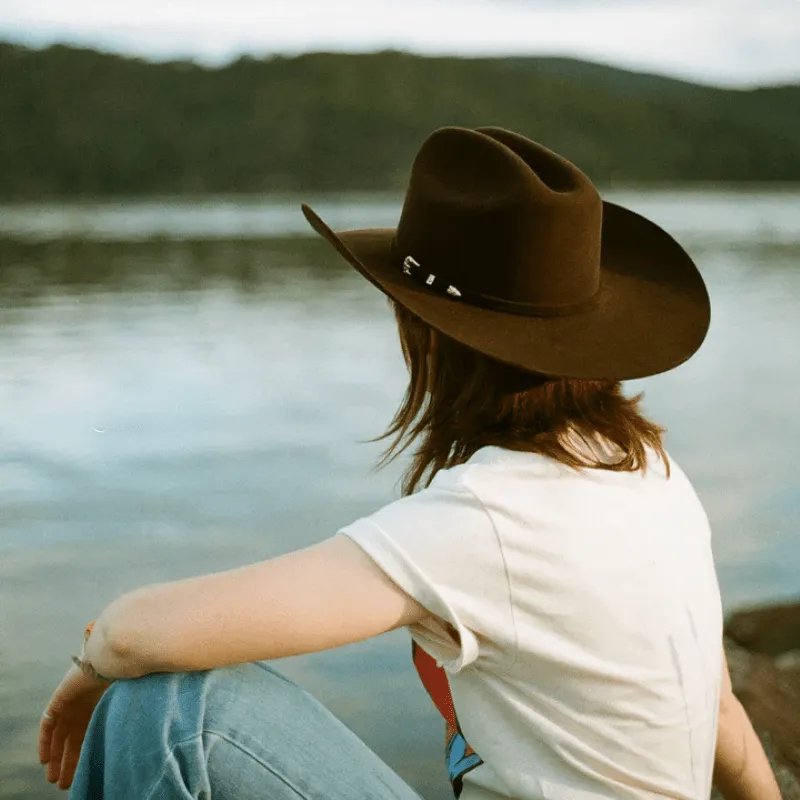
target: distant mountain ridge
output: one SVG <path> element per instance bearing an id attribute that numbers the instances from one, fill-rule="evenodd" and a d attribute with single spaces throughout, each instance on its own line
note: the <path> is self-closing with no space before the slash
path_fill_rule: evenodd
<path id="1" fill-rule="evenodd" d="M 474 58 L 424 57 L 391 51 L 372 54 L 317 53 L 260 60 L 246 57 L 215 70 L 189 62 L 158 63 L 59 45 L 41 51 L 0 42 L 0 198 L 85 195 L 103 196 L 159 193 L 264 192 L 277 190 L 400 189 L 405 183 L 412 158 L 424 136 L 441 125 L 498 125 L 522 132 L 574 160 L 597 182 L 667 182 L 700 181 L 749 182 L 800 181 L 800 85 L 739 90 L 719 88 L 567 58 Z"/>

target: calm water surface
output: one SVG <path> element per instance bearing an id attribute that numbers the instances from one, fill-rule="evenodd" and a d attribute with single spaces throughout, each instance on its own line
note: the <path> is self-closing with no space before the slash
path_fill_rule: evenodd
<path id="1" fill-rule="evenodd" d="M 386 300 L 307 231 L 295 197 L 253 200 L 163 201 L 0 207 L 0 797 L 36 798 L 57 793 L 42 780 L 33 749 L 38 713 L 62 674 L 84 623 L 121 592 L 147 582 L 172 579 L 262 559 L 330 536 L 339 526 L 395 498 L 402 464 L 373 473 L 379 445 L 362 442 L 382 432 L 403 393 L 405 374 Z M 629 385 L 631 392 L 646 389 L 645 409 L 669 429 L 668 449 L 692 478 L 712 520 L 717 563 L 726 606 L 793 596 L 800 592 L 800 482 L 796 465 L 800 423 L 800 191 L 675 190 L 618 192 L 610 196 L 665 225 L 695 256 L 712 290 L 713 322 L 707 342 L 696 358 L 672 373 Z M 441 727 L 409 667 L 407 635 L 397 632 L 361 645 L 282 662 L 281 668 L 312 689 L 428 798 L 448 797 L 440 756 Z M 339 227 L 393 225 L 399 212 L 397 197 L 318 197 L 315 207 Z"/>

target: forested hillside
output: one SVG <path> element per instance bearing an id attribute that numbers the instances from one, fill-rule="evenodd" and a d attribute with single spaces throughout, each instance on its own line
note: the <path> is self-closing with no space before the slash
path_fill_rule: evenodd
<path id="1" fill-rule="evenodd" d="M 566 59 L 520 58 L 494 59 L 427 58 L 392 52 L 362 55 L 316 54 L 258 60 L 246 57 L 216 70 L 185 62 L 157 63 L 61 46 L 38 51 L 0 43 L 0 196 L 7 198 L 53 195 L 101 195 L 158 193 L 251 192 L 299 189 L 387 189 L 403 187 L 412 156 L 424 136 L 438 125 L 500 125 L 523 132 L 572 158 L 597 181 L 800 181 L 800 86 L 739 90 L 713 88 Z"/>

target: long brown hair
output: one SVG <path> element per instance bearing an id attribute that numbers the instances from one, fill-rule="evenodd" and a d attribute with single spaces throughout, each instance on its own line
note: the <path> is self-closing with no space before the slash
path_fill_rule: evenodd
<path id="1" fill-rule="evenodd" d="M 594 468 L 618 471 L 646 471 L 648 445 L 663 460 L 669 474 L 669 464 L 662 442 L 663 429 L 644 417 L 639 408 L 641 394 L 631 399 L 623 395 L 620 381 L 565 379 L 534 375 L 491 359 L 437 332 L 396 302 L 390 300 L 396 315 L 401 344 L 409 375 L 409 384 L 402 403 L 386 432 L 378 439 L 391 439 L 381 461 L 381 466 L 397 457 L 416 441 L 417 445 L 401 486 L 405 495 L 429 484 L 439 470 L 466 462 L 478 449 L 488 445 L 543 454 L 575 469 Z M 568 432 L 589 444 L 601 437 L 617 446 L 620 457 L 611 463 L 588 455 L 569 443 Z"/>

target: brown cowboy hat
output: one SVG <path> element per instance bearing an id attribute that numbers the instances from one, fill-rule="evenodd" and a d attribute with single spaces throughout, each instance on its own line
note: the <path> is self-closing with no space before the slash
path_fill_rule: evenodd
<path id="1" fill-rule="evenodd" d="M 414 162 L 398 228 L 333 231 L 306 204 L 301 207 L 312 227 L 373 284 L 438 331 L 496 360 L 544 375 L 584 379 L 631 379 L 661 373 L 683 363 L 701 346 L 709 326 L 710 308 L 708 293 L 697 267 L 679 244 L 656 224 L 625 208 L 602 200 L 589 178 L 568 160 L 523 136 L 498 128 L 467 129 L 449 126 L 435 131 L 422 145 Z"/>

